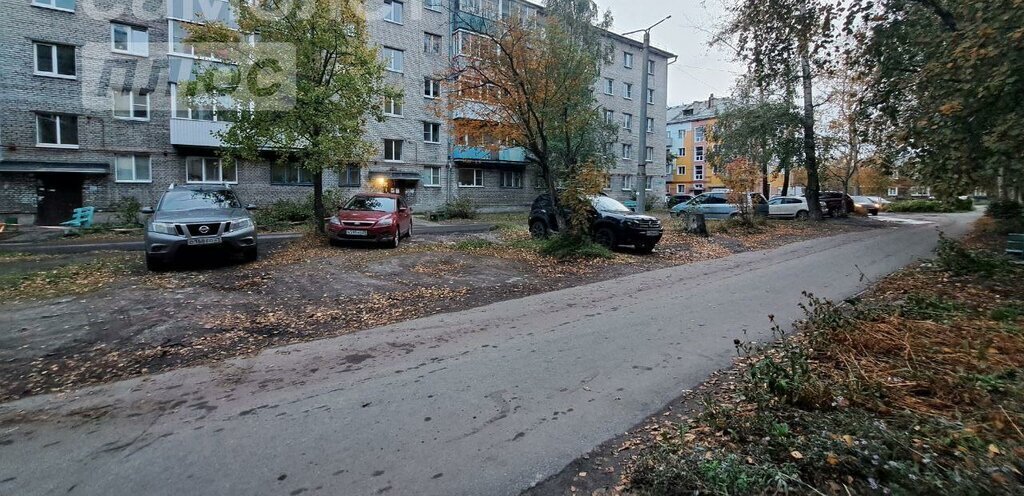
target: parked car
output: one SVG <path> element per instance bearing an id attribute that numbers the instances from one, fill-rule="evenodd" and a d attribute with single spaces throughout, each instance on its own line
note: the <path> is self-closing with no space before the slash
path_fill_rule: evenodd
<path id="1" fill-rule="evenodd" d="M 769 213 L 769 217 L 776 218 L 791 218 L 799 220 L 807 220 L 809 217 L 809 208 L 805 197 L 793 196 L 777 196 L 768 201 Z M 821 201 L 822 210 L 825 210 L 825 204 Z"/>
<path id="2" fill-rule="evenodd" d="M 248 210 L 256 209 L 254 205 L 243 207 L 234 192 L 227 185 L 177 186 L 173 184 L 162 196 L 155 209 L 147 207 L 141 210 L 143 214 L 152 214 L 144 235 L 147 268 L 155 271 L 164 269 L 177 258 L 204 251 L 217 250 L 239 255 L 249 262 L 258 257 L 258 242 L 255 224 Z"/>
<path id="3" fill-rule="evenodd" d="M 877 216 L 881 209 L 881 204 L 870 198 L 865 196 L 853 196 L 852 199 L 854 202 L 854 212 L 863 215 L 872 215 Z"/>
<path id="4" fill-rule="evenodd" d="M 670 211 L 671 215 L 678 216 L 689 213 L 703 213 L 706 219 L 726 219 L 740 215 L 742 210 L 739 204 L 731 203 L 730 192 L 708 192 L 697 196 L 684 203 L 674 206 Z M 759 216 L 768 216 L 770 212 L 767 202 L 761 193 L 746 193 L 744 197 L 750 211 Z"/>
<path id="5" fill-rule="evenodd" d="M 663 228 L 658 218 L 633 213 L 623 204 L 609 197 L 601 195 L 589 198 L 592 208 L 590 212 L 590 228 L 594 241 L 609 248 L 626 245 L 634 246 L 637 251 L 647 253 L 652 251 L 663 235 Z M 533 203 L 529 218 L 529 229 L 534 238 L 544 238 L 557 231 L 557 222 L 554 209 L 549 195 L 545 194 L 537 197 Z"/>
<path id="6" fill-rule="evenodd" d="M 844 216 L 854 211 L 855 206 L 851 196 L 842 192 L 832 191 L 821 191 L 819 194 L 819 200 L 825 204 L 823 213 L 832 217 L 837 217 Z"/>
<path id="7" fill-rule="evenodd" d="M 867 198 L 871 199 L 874 202 L 879 206 L 879 211 L 887 211 L 889 206 L 892 202 L 882 197 L 876 196 L 868 196 Z"/>
<path id="8" fill-rule="evenodd" d="M 353 196 L 329 221 L 327 230 L 330 243 L 335 246 L 347 241 L 382 243 L 397 249 L 402 239 L 411 237 L 413 227 L 412 210 L 401 196 L 393 194 L 375 193 L 366 193 Z"/>
<path id="9" fill-rule="evenodd" d="M 669 196 L 666 203 L 669 208 L 679 204 L 684 203 L 689 200 L 693 198 L 693 195 L 685 194 L 677 194 Z"/>

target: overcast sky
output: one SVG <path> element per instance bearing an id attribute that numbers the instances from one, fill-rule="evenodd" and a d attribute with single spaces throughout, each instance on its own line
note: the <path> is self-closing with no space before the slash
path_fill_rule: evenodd
<path id="1" fill-rule="evenodd" d="M 669 85 L 668 106 L 677 105 L 707 98 L 713 92 L 717 97 L 730 94 L 735 79 L 743 70 L 742 65 L 735 62 L 727 48 L 718 46 L 709 47 L 708 43 L 723 21 L 725 0 L 595 0 L 602 9 L 610 9 L 614 20 L 613 31 L 621 33 L 648 27 L 667 15 L 672 15 L 671 19 L 652 30 L 651 39 L 652 45 L 678 55 L 680 59 L 668 68 Z M 633 37 L 642 41 L 642 33 Z"/>

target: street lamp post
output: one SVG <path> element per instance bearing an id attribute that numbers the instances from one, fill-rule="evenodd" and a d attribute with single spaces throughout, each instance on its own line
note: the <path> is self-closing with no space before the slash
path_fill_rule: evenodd
<path id="1" fill-rule="evenodd" d="M 647 28 L 626 33 L 623 36 L 644 31 L 641 71 L 642 69 L 641 98 L 641 107 L 639 117 L 640 123 L 637 178 L 635 186 L 637 193 L 637 204 L 636 209 L 637 213 L 644 213 L 646 206 L 646 192 L 647 176 L 646 172 L 647 146 L 648 94 L 650 84 L 649 80 L 650 74 L 648 69 L 650 62 L 650 30 L 672 17 L 669 15 Z"/>

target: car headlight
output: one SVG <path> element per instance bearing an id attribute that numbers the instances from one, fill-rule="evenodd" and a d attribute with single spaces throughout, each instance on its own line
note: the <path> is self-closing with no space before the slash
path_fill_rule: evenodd
<path id="1" fill-rule="evenodd" d="M 238 231 L 248 229 L 254 226 L 254 224 L 252 220 L 248 218 L 243 218 L 239 219 L 235 219 L 230 222 L 230 231 Z"/>
<path id="2" fill-rule="evenodd" d="M 329 220 L 329 224 L 334 225 L 340 226 L 342 224 L 341 223 L 340 219 L 336 216 L 332 216 Z"/>
<path id="3" fill-rule="evenodd" d="M 155 222 L 151 222 L 149 228 L 150 231 L 152 232 L 171 235 L 178 235 L 175 225 L 173 223 Z"/>
<path id="4" fill-rule="evenodd" d="M 378 221 L 376 225 L 379 227 L 384 227 L 391 226 L 393 223 L 393 218 L 391 217 L 384 217 Z"/>

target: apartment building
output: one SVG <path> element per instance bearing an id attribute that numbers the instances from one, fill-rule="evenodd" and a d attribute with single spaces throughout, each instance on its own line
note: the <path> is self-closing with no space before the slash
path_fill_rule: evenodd
<path id="1" fill-rule="evenodd" d="M 729 98 L 716 98 L 712 94 L 708 99 L 678 106 L 674 106 L 667 109 L 666 141 L 667 151 L 676 157 L 673 163 L 668 164 L 666 172 L 670 176 L 666 182 L 667 193 L 671 195 L 682 194 L 696 195 L 708 191 L 724 188 L 725 184 L 705 158 L 714 145 L 709 136 L 719 113 L 725 110 L 734 101 Z"/>
<path id="2" fill-rule="evenodd" d="M 179 94 L 178 84 L 192 78 L 195 63 L 214 63 L 184 42 L 186 25 L 210 19 L 235 24 L 228 3 L 222 0 L 147 0 L 101 3 L 78 0 L 9 0 L 0 24 L 0 109 L 0 215 L 19 218 L 19 223 L 55 224 L 69 218 L 71 209 L 85 204 L 107 210 L 123 198 L 133 197 L 145 205 L 153 205 L 170 183 L 230 183 L 246 201 L 265 205 L 282 198 L 301 199 L 312 193 L 310 176 L 300 169 L 264 161 L 228 165 L 217 158 L 221 143 L 213 133 L 230 125 L 233 102 L 222 101 L 196 106 Z M 471 31 L 480 19 L 495 19 L 515 12 L 536 15 L 542 6 L 517 0 L 371 0 L 367 5 L 369 33 L 387 66 L 387 80 L 404 91 L 404 99 L 386 103 L 386 121 L 368 123 L 365 139 L 377 145 L 378 154 L 363 165 L 325 174 L 325 187 L 348 194 L 371 189 L 401 192 L 417 210 L 431 210 L 456 197 L 470 198 L 486 210 L 519 209 L 528 207 L 541 185 L 519 148 L 492 153 L 463 143 L 448 133 L 447 117 L 438 112 L 442 77 L 452 56 L 458 56 L 460 32 Z M 610 194 L 626 199 L 634 189 L 639 132 L 650 131 L 647 154 L 663 149 L 667 52 L 652 49 L 652 93 L 640 95 L 641 43 L 609 33 L 608 39 L 615 44 L 616 60 L 606 66 L 595 88 L 601 103 L 623 127 L 620 137 L 621 160 L 611 172 Z M 640 103 L 649 104 L 649 123 L 637 123 Z M 662 191 L 664 178 L 654 174 L 647 188 Z M 612 80 L 611 92 L 602 86 Z"/>

